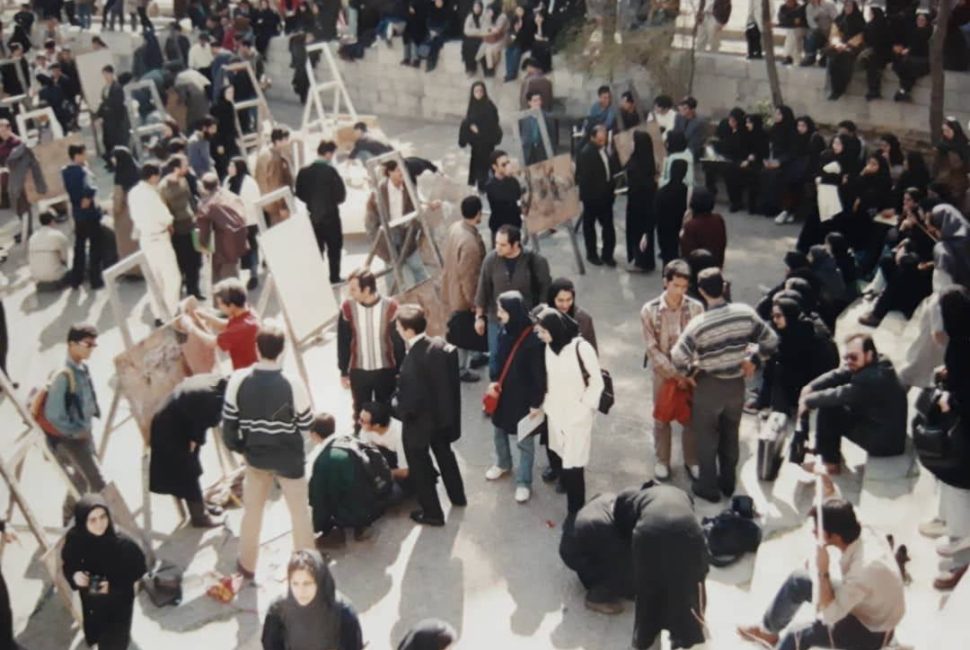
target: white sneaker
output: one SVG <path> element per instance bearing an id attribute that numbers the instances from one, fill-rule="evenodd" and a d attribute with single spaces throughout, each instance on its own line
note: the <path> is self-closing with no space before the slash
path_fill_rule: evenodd
<path id="1" fill-rule="evenodd" d="M 938 517 L 934 517 L 933 519 L 920 523 L 918 529 L 923 536 L 931 538 L 938 538 L 945 534 L 947 529 L 946 522 Z"/>
<path id="2" fill-rule="evenodd" d="M 670 474 L 670 470 L 668 465 L 664 463 L 658 462 L 654 466 L 654 477 L 659 480 L 665 480 L 669 478 Z"/>
<path id="3" fill-rule="evenodd" d="M 965 537 L 944 545 L 942 545 L 937 547 L 937 553 L 942 557 L 951 557 L 968 549 L 970 549 L 970 537 Z"/>
<path id="4" fill-rule="evenodd" d="M 700 471 L 699 465 L 690 465 L 686 466 L 690 479 L 695 481 L 698 479 Z"/>
<path id="5" fill-rule="evenodd" d="M 501 468 L 497 466 L 492 466 L 487 470 L 485 474 L 485 478 L 490 481 L 496 480 L 507 474 L 509 470 Z"/>
<path id="6" fill-rule="evenodd" d="M 784 210 L 776 216 L 774 220 L 775 224 L 781 225 L 791 223 L 791 218 L 788 212 Z"/>
<path id="7" fill-rule="evenodd" d="M 516 486 L 515 495 L 515 501 L 521 504 L 526 502 L 530 499 L 531 495 L 531 490 L 528 486 Z"/>
<path id="8" fill-rule="evenodd" d="M 620 45 L 622 45 L 623 41 L 622 37 L 621 32 L 617 31 L 615 31 L 613 36 L 615 44 Z"/>

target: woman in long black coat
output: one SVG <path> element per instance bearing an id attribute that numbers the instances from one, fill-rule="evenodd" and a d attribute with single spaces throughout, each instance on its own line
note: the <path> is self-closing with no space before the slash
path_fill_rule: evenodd
<path id="1" fill-rule="evenodd" d="M 627 260 L 636 269 L 644 271 L 654 271 L 656 258 L 655 241 L 656 215 L 654 209 L 654 201 L 657 187 L 656 178 L 657 171 L 654 158 L 652 138 L 648 133 L 637 130 L 634 134 L 634 151 L 626 166 L 628 189 L 626 219 Z M 645 244 L 641 251 L 641 241 L 645 238 Z"/>
<path id="2" fill-rule="evenodd" d="M 622 609 L 621 598 L 634 599 L 633 571 L 630 539 L 621 535 L 614 526 L 614 506 L 617 495 L 610 493 L 597 495 L 590 501 L 573 517 L 568 517 L 564 524 L 559 549 L 560 556 L 566 566 L 575 571 L 586 590 L 586 607 L 606 614 L 619 613 Z"/>
<path id="3" fill-rule="evenodd" d="M 502 139 L 503 135 L 496 106 L 488 96 L 484 82 L 476 81 L 471 87 L 468 106 L 465 117 L 460 126 L 459 147 L 469 146 L 471 150 L 471 159 L 469 165 L 468 185 L 477 187 L 482 192 L 489 176 L 491 154 Z"/>
<path id="4" fill-rule="evenodd" d="M 211 111 L 217 122 L 217 131 L 210 145 L 212 155 L 217 173 L 220 178 L 225 177 L 229 161 L 234 157 L 239 155 L 238 133 L 234 103 L 235 99 L 235 86 L 227 85 L 222 90 L 218 99 L 213 105 Z"/>
<path id="5" fill-rule="evenodd" d="M 179 384 L 153 417 L 151 427 L 151 453 L 149 473 L 149 490 L 156 494 L 168 494 L 186 501 L 194 526 L 203 526 L 212 524 L 205 509 L 199 478 L 203 472 L 199 457 L 201 446 L 205 444 L 208 429 L 219 424 L 227 380 L 219 374 L 200 374 L 187 378 Z"/>
<path id="6" fill-rule="evenodd" d="M 705 584 L 709 559 L 705 537 L 694 513 L 692 499 L 683 491 L 675 486 L 650 484 L 641 489 L 628 489 L 618 494 L 614 507 L 615 524 L 620 534 L 631 540 L 633 572 L 636 605 L 633 647 L 639 650 L 650 648 L 663 629 L 669 630 L 672 648 L 687 648 L 705 641 L 702 621 L 704 616 Z"/>
<path id="7" fill-rule="evenodd" d="M 81 498 L 75 506 L 75 524 L 68 532 L 61 552 L 63 573 L 71 588 L 79 592 L 82 608 L 85 640 L 89 646 L 97 645 L 99 650 L 126 650 L 129 645 L 135 594 L 134 585 L 146 572 L 146 558 L 140 547 L 129 536 L 115 530 L 106 502 L 99 494 L 88 494 Z"/>
<path id="8" fill-rule="evenodd" d="M 661 259 L 664 266 L 669 262 L 679 257 L 679 236 L 687 206 L 688 187 L 684 181 L 688 170 L 687 162 L 683 160 L 675 160 L 670 166 L 670 181 L 656 192 L 654 207 L 656 222 L 657 240 Z"/>
<path id="9" fill-rule="evenodd" d="M 530 410 L 542 408 L 546 390 L 545 347 L 533 331 L 533 324 L 521 293 L 517 291 L 506 291 L 498 297 L 498 316 L 502 326 L 498 341 L 498 373 L 490 378 L 495 386 L 499 380 L 501 371 L 508 364 L 508 370 L 501 386 L 497 407 L 492 416 L 496 462 L 486 473 L 487 480 L 496 480 L 513 469 L 509 437 L 517 434 L 519 421 L 530 414 Z M 518 442 L 519 464 L 516 474 L 516 501 L 526 501 L 530 495 L 534 460 L 535 434 Z"/>

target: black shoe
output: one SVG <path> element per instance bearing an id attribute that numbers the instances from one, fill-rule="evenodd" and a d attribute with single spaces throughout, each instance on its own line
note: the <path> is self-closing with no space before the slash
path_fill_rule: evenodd
<path id="1" fill-rule="evenodd" d="M 420 67 L 420 59 L 416 59 L 412 61 L 410 65 L 415 68 L 416 68 Z"/>
<path id="2" fill-rule="evenodd" d="M 96 281 L 91 281 L 90 286 L 91 290 L 99 290 L 105 288 L 105 283 L 100 279 Z"/>
<path id="3" fill-rule="evenodd" d="M 781 61 L 783 65 L 793 65 L 794 61 L 792 57 L 788 56 L 789 57 L 784 57 Z"/>
<path id="4" fill-rule="evenodd" d="M 902 89 L 898 89 L 894 95 L 893 99 L 897 102 L 907 102 L 911 101 L 911 97 L 909 92 Z"/>
<path id="5" fill-rule="evenodd" d="M 329 280 L 330 284 L 334 285 L 342 283 L 344 281 L 341 277 L 337 276 L 335 277 L 331 277 Z"/>
<path id="6" fill-rule="evenodd" d="M 691 490 L 694 495 L 700 498 L 715 504 L 720 503 L 721 499 L 721 495 L 716 491 L 709 493 L 705 491 L 700 491 L 694 486 L 692 486 Z"/>
<path id="7" fill-rule="evenodd" d="M 827 57 L 823 56 L 818 59 L 818 63 L 819 67 L 826 67 L 827 65 Z"/>
<path id="8" fill-rule="evenodd" d="M 816 60 L 814 56 L 806 56 L 799 63 L 800 67 L 810 67 L 815 64 Z"/>
<path id="9" fill-rule="evenodd" d="M 598 256 L 594 255 L 587 255 L 586 259 L 589 264 L 596 266 L 600 266 L 604 263 Z"/>
<path id="10" fill-rule="evenodd" d="M 481 368 L 489 364 L 489 358 L 487 354 L 482 353 L 473 357 L 469 365 L 472 369 L 476 369 Z"/>
<path id="11" fill-rule="evenodd" d="M 549 483 L 554 481 L 558 479 L 559 473 L 551 467 L 548 467 L 542 472 L 541 477 L 544 482 Z"/>
<path id="12" fill-rule="evenodd" d="M 256 289 L 259 285 L 259 279 L 254 274 L 248 281 L 246 286 L 248 290 L 252 290 Z"/>
<path id="13" fill-rule="evenodd" d="M 555 488 L 556 493 L 559 494 L 564 494 L 566 493 L 566 489 L 564 485 L 561 480 L 557 480 Z"/>
<path id="14" fill-rule="evenodd" d="M 410 517 L 415 523 L 436 527 L 442 527 L 445 523 L 443 518 L 435 518 L 429 517 L 421 510 L 415 510 L 410 513 Z"/>
<path id="15" fill-rule="evenodd" d="M 480 381 L 480 376 L 477 374 L 469 370 L 463 370 L 459 377 L 460 381 L 467 383 L 474 383 Z"/>
<path id="16" fill-rule="evenodd" d="M 730 499 L 733 495 L 735 491 L 735 485 L 733 484 L 729 485 L 723 484 L 719 486 L 721 492 L 726 498 Z"/>
<path id="17" fill-rule="evenodd" d="M 618 265 L 615 259 L 611 257 L 609 258 L 605 257 L 601 259 L 602 263 L 609 267 L 614 268 Z"/>
<path id="18" fill-rule="evenodd" d="M 743 206 L 740 204 L 730 204 L 729 209 L 729 213 L 734 213 L 739 211 L 743 209 Z"/>
<path id="19" fill-rule="evenodd" d="M 410 66 L 412 63 L 410 59 L 406 58 L 400 62 L 400 65 L 405 66 Z"/>
<path id="20" fill-rule="evenodd" d="M 872 101 L 876 99 L 881 99 L 881 93 L 872 91 L 868 91 L 865 96 L 866 101 Z"/>
<path id="21" fill-rule="evenodd" d="M 467 505 L 467 499 L 463 497 L 455 500 L 451 500 L 451 502 L 452 506 L 457 507 L 466 507 Z"/>
<path id="22" fill-rule="evenodd" d="M 153 324 L 155 328 L 160 328 L 164 324 L 162 320 L 157 318 L 155 318 Z"/>

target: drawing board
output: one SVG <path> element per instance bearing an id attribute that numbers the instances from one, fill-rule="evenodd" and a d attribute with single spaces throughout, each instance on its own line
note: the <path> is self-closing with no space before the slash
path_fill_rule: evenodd
<path id="1" fill-rule="evenodd" d="M 578 186 L 575 181 L 571 158 L 568 154 L 561 154 L 551 159 L 531 165 L 524 170 L 523 174 L 525 185 L 524 205 L 528 206 L 528 211 L 523 216 L 528 232 L 536 234 L 552 229 L 580 215 L 581 211 Z"/>

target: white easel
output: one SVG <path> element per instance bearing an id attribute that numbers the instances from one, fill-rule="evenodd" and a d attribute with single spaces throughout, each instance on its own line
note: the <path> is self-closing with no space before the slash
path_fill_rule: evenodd
<path id="1" fill-rule="evenodd" d="M 356 121 L 357 113 L 351 100 L 336 62 L 328 43 L 322 42 L 306 46 L 306 70 L 309 86 L 307 99 L 302 118 L 301 129 L 305 134 L 315 130 L 324 133 L 337 127 L 337 117 L 343 113 L 349 115 L 352 121 Z M 311 57 L 314 52 L 322 52 L 330 75 L 330 80 L 321 82 L 317 79 Z M 325 93 L 332 93 L 330 98 L 332 109 L 328 115 L 322 95 Z"/>
<path id="2" fill-rule="evenodd" d="M 154 110 L 158 112 L 163 119 L 169 117 L 154 82 L 150 80 L 128 82 L 123 88 L 126 109 L 128 113 L 132 139 L 135 153 L 140 160 L 144 157 L 143 139 L 154 136 L 162 132 L 164 127 L 161 122 L 142 124 L 138 109 L 136 107 L 137 101 L 133 97 L 134 93 L 141 90 L 147 90 L 154 105 Z"/>

